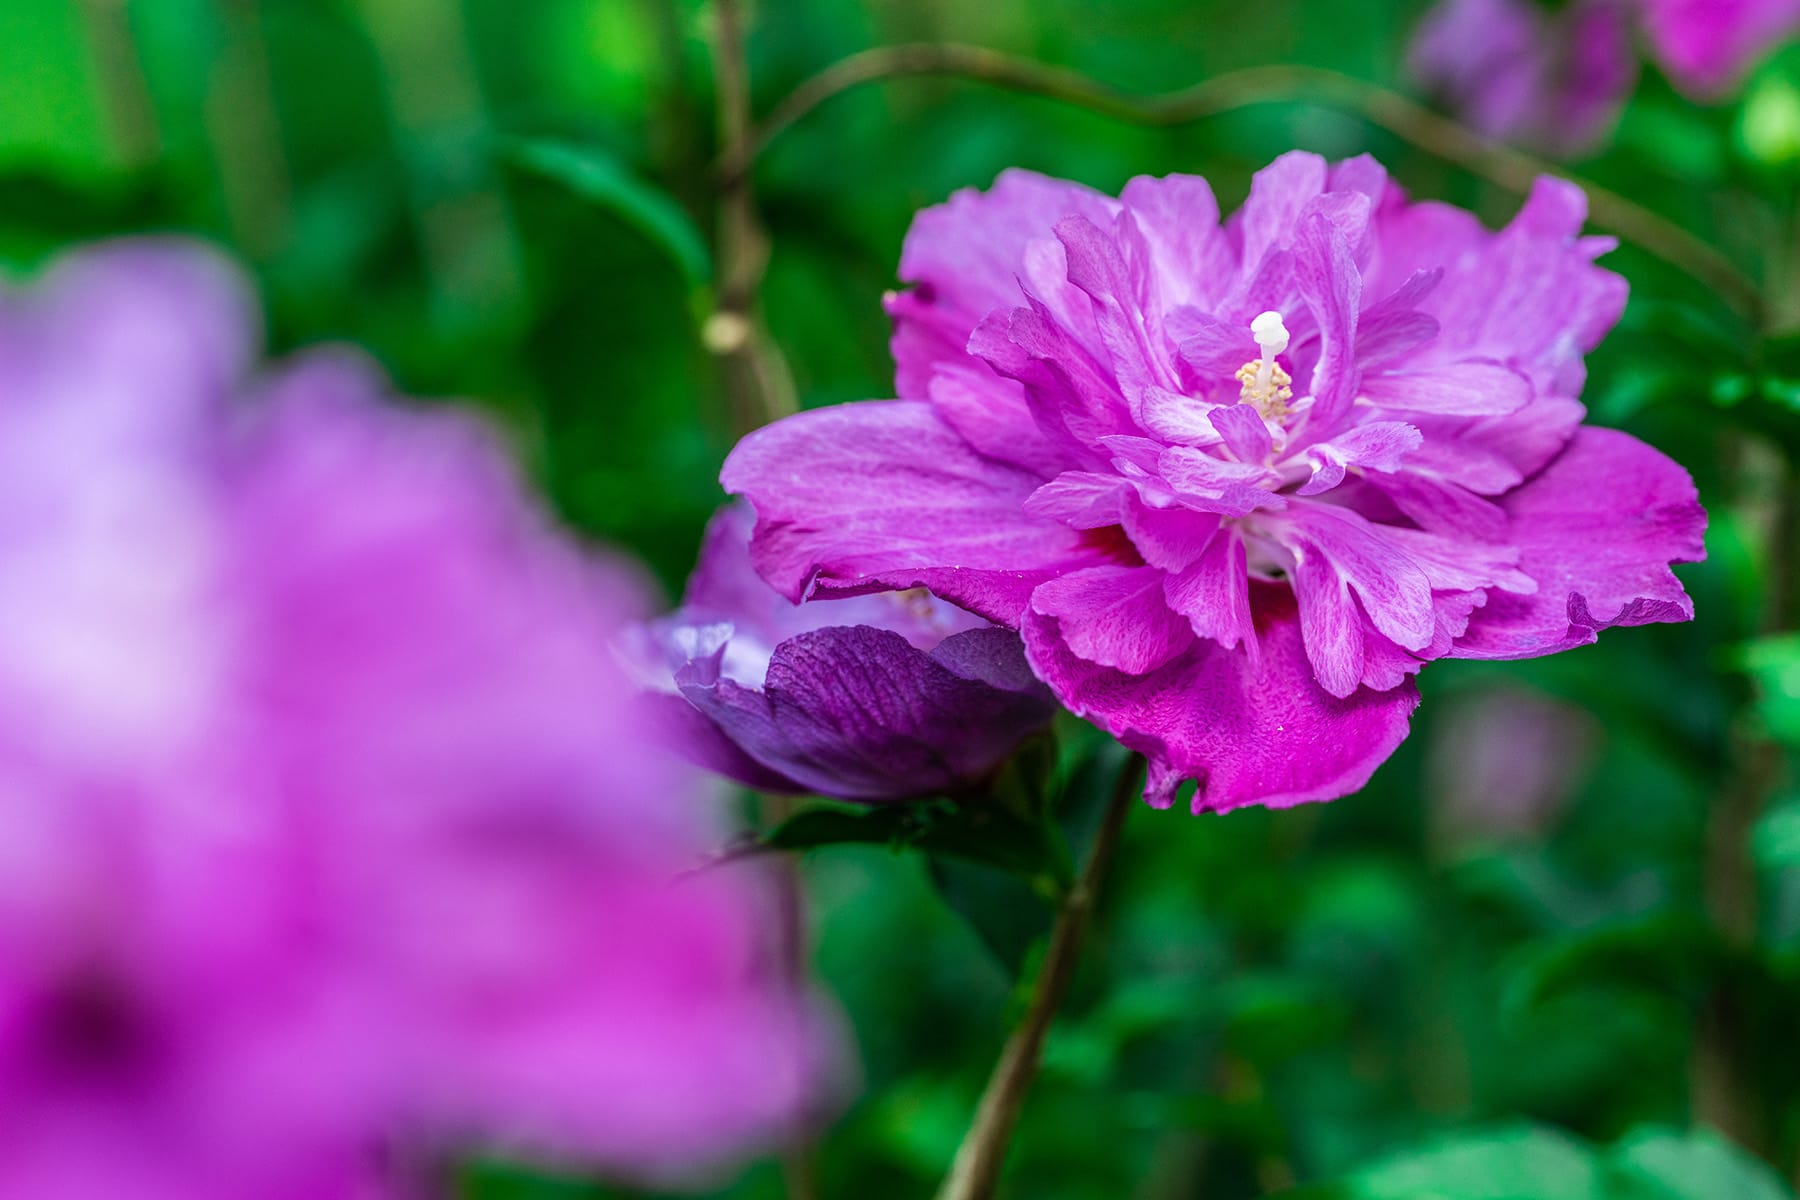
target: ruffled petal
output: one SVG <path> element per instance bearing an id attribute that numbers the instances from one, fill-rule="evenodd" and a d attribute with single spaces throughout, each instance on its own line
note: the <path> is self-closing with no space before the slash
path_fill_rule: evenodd
<path id="1" fill-rule="evenodd" d="M 750 498 L 758 517 L 751 553 L 760 574 L 795 602 L 820 592 L 844 594 L 926 587 L 939 596 L 1001 624 L 1016 624 L 1033 587 L 1049 577 L 1110 560 L 1068 526 L 1026 514 L 1024 501 L 1044 481 L 1019 467 L 977 454 L 922 401 L 862 402 L 798 414 L 748 435 L 728 456 L 720 479 L 728 491 Z"/>
<path id="2" fill-rule="evenodd" d="M 1493 594 L 1450 653 L 1456 657 L 1495 659 L 1535 657 L 1594 642 L 1600 630 L 1610 627 L 1692 619 L 1692 603 L 1668 566 L 1703 559 L 1706 517 L 1687 471 L 1653 448 L 1619 431 L 1590 427 L 1579 430 L 1566 449 L 1544 471 L 1502 499 L 1521 555 L 1519 568 L 1538 583 L 1535 595 Z"/>
<path id="3" fill-rule="evenodd" d="M 1339 797 L 1359 789 L 1405 737 L 1418 696 L 1410 681 L 1387 692 L 1360 691 L 1343 700 L 1326 694 L 1315 681 L 1302 644 L 1295 605 L 1285 589 L 1258 584 L 1254 603 L 1260 654 L 1228 651 L 1209 641 L 1196 641 L 1186 653 L 1147 675 L 1132 675 L 1091 663 L 1068 650 L 1056 619 L 1031 612 L 1024 627 L 1027 653 L 1034 668 L 1072 712 L 1096 722 L 1150 760 L 1145 799 L 1160 808 L 1169 805 L 1183 779 L 1199 780 L 1192 811 L 1221 811 L 1255 803 L 1278 807 Z"/>
<path id="4" fill-rule="evenodd" d="M 904 242 L 898 276 L 917 287 L 890 297 L 886 305 L 895 325 L 892 348 L 897 367 L 898 396 L 907 399 L 925 399 L 936 364 L 963 362 L 969 337 L 977 324 L 996 308 L 1017 306 L 1022 300 L 1018 280 L 1028 242 L 1046 236 L 1062 218 L 1077 214 L 1105 224 L 1119 209 L 1118 201 L 1078 184 L 1016 169 L 1003 172 L 990 190 L 965 189 L 916 215 Z"/>
<path id="5" fill-rule="evenodd" d="M 1076 571 L 1041 586 L 1032 594 L 1031 611 L 1057 621 L 1066 647 L 1087 661 L 1133 674 L 1143 674 L 1170 660 L 1194 640 L 1188 622 L 1165 604 L 1163 588 L 1164 573 L 1154 567 L 1112 567 Z"/>

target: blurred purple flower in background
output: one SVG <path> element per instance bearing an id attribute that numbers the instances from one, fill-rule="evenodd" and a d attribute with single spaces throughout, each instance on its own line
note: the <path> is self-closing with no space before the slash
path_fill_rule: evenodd
<path id="1" fill-rule="evenodd" d="M 1441 0 L 1418 26 L 1408 56 L 1411 74 L 1477 130 L 1489 136 L 1570 158 L 1591 150 L 1609 133 L 1638 77 L 1632 27 L 1641 25 L 1653 56 L 1677 87 L 1694 98 L 1708 100 L 1724 97 L 1755 62 L 1800 28 L 1800 0 L 1576 0 L 1554 14 L 1529 0 Z"/>
<path id="2" fill-rule="evenodd" d="M 1509 686 L 1483 691 L 1453 700 L 1435 721 L 1435 736 L 1426 755 L 1432 801 L 1431 816 L 1438 838 L 1452 846 L 1545 838 L 1581 783 L 1601 735 L 1595 718 L 1575 705 L 1522 688 Z"/>
<path id="3" fill-rule="evenodd" d="M 1592 263 L 1612 242 L 1580 236 L 1585 200 L 1575 187 L 1544 179 L 1508 228 L 1492 233 L 1462 209 L 1409 201 L 1371 158 L 1339 164 L 1293 152 L 1258 174 L 1246 204 L 1223 226 L 1210 187 L 1199 177 L 1137 178 L 1119 198 L 1018 170 L 917 216 L 899 270 L 915 288 L 892 299 L 900 399 L 803 412 L 747 436 L 725 463 L 723 483 L 756 505 L 755 565 L 792 600 L 919 586 L 1023 633 L 1029 662 L 1063 702 L 1149 757 L 1148 799 L 1166 805 L 1183 779 L 1199 779 L 1195 810 L 1334 798 L 1360 787 L 1405 735 L 1417 695 L 1410 677 L 1432 658 L 1527 658 L 1589 643 L 1607 626 L 1688 619 L 1692 606 L 1667 564 L 1700 558 L 1704 516 L 1685 470 L 1625 433 L 1580 426 L 1584 357 L 1619 317 L 1626 282 Z"/>
<path id="4" fill-rule="evenodd" d="M 1530 0 L 1443 0 L 1420 25 L 1409 52 L 1409 67 L 1414 77 L 1484 135 L 1572 157 L 1590 149 L 1611 130 L 1637 77 L 1637 62 L 1631 46 L 1629 0 L 1579 0 L 1554 17 Z"/>
<path id="5" fill-rule="evenodd" d="M 708 530 L 680 610 L 641 629 L 656 682 L 673 691 L 660 705 L 679 749 L 694 760 L 752 787 L 878 802 L 963 789 L 991 774 L 1023 739 L 1047 725 L 1056 708 L 1048 689 L 1031 674 L 1018 636 L 917 589 L 855 597 L 832 605 L 797 605 L 768 585 L 752 568 L 750 544 L 754 515 L 741 503 L 719 510 Z"/>
<path id="6" fill-rule="evenodd" d="M 59 1200 L 314 1200 L 404 1193 L 392 1166 L 477 1149 L 626 1172 L 664 1172 L 742 1151 L 786 1128 L 818 1076 L 824 1042 L 808 1001 L 763 970 L 756 878 L 720 870 L 677 880 L 719 837 L 684 797 L 685 777 L 642 749 L 647 739 L 609 645 L 613 629 L 639 611 L 637 584 L 618 567 L 584 559 L 535 511 L 491 435 L 470 419 L 392 405 L 377 374 L 349 355 L 313 356 L 252 382 L 253 304 L 230 269 L 194 246 L 126 242 L 65 258 L 35 287 L 0 300 L 0 1014 L 0 1194 Z"/>
<path id="7" fill-rule="evenodd" d="M 1644 25 L 1654 56 L 1677 86 L 1699 98 L 1716 98 L 1730 90 L 1754 63 L 1800 29 L 1800 0 L 1642 0 Z"/>

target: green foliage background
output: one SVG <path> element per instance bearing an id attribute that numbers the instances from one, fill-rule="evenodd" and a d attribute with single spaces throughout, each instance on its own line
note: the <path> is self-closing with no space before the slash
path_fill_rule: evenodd
<path id="1" fill-rule="evenodd" d="M 1592 417 L 1656 442 L 1695 472 L 1712 515 L 1708 562 L 1681 570 L 1700 615 L 1692 625 L 1612 631 L 1598 646 L 1534 664 L 1438 664 L 1425 674 L 1416 733 L 1363 794 L 1326 806 L 1215 817 L 1135 811 L 1071 1001 L 1055 1031 L 1010 1164 L 1006 1194 L 1031 1200 L 1224 1200 L 1269 1194 L 1460 1200 L 1755 1200 L 1786 1196 L 1800 1157 L 1800 815 L 1786 756 L 1800 741 L 1800 642 L 1793 637 L 1792 453 L 1800 441 L 1800 347 L 1780 334 L 1793 312 L 1793 202 L 1800 175 L 1800 78 L 1792 53 L 1763 68 L 1740 101 L 1697 109 L 1648 70 L 1610 146 L 1577 168 L 1711 241 L 1769 287 L 1775 319 L 1761 329 L 1681 273 L 1629 245 L 1606 260 L 1634 284 L 1624 325 L 1591 360 Z M 715 136 L 707 9 L 694 0 L 6 0 L 0 7 L 0 258 L 22 271 L 71 241 L 126 231 L 181 230 L 225 242 L 260 276 L 275 350 L 341 338 L 364 344 L 411 394 L 460 397 L 493 411 L 557 510 L 576 530 L 642 556 L 670 592 L 680 589 L 735 431 L 720 372 L 699 336 L 711 298 Z M 1137 129 L 1051 101 L 936 79 L 871 87 L 833 100 L 771 146 L 754 179 L 773 248 L 760 300 L 806 406 L 888 395 L 887 325 L 880 308 L 911 212 L 1019 164 L 1115 191 L 1135 173 L 1203 172 L 1232 207 L 1258 166 L 1295 145 L 1337 157 L 1371 150 L 1412 190 L 1504 220 L 1518 199 L 1330 106 L 1265 104 L 1174 130 Z M 805 857 L 817 970 L 846 1013 L 861 1053 L 861 1089 L 820 1136 L 818 1195 L 874 1200 L 928 1195 L 947 1163 L 1017 1002 L 1013 977 L 1046 913 L 1028 889 L 877 846 L 831 846 Z M 1300 0 L 763 0 L 751 12 L 749 61 L 758 112 L 829 61 L 876 44 L 937 39 L 971 42 L 1074 68 L 1134 92 L 1170 89 L 1253 63 L 1308 62 L 1395 87 L 1416 4 Z M 492 1165 L 470 1171 L 463 1191 L 488 1200 L 623 1194 Z M 781 1169 L 768 1161 L 711 1182 L 733 1200 L 786 1195 Z M 1547 762 L 1526 804 L 1499 777 Z M 1744 1150 L 1695 1129 L 1722 1127 Z"/>

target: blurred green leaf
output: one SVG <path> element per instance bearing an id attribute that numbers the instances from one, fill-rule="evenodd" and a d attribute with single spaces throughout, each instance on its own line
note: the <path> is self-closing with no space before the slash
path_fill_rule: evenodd
<path id="1" fill-rule="evenodd" d="M 1349 1193 L 1361 1200 L 1607 1200 L 1601 1165 L 1592 1151 L 1565 1135 L 1544 1128 L 1520 1128 L 1457 1136 L 1426 1149 L 1403 1153 L 1354 1174 Z"/>
<path id="2" fill-rule="evenodd" d="M 1613 1149 L 1610 1159 L 1620 1185 L 1611 1191 L 1616 1200 L 1790 1200 L 1792 1194 L 1766 1164 L 1708 1131 L 1679 1133 L 1641 1129 Z"/>
<path id="3" fill-rule="evenodd" d="M 1800 867 L 1800 804 L 1790 804 L 1766 812 L 1758 821 L 1754 829 L 1752 843 L 1755 856 L 1759 864 L 1767 871 Z"/>
<path id="4" fill-rule="evenodd" d="M 1759 684 L 1758 708 L 1774 736 L 1794 745 L 1800 745 L 1800 634 L 1785 634 L 1756 640 L 1741 648 L 1736 657 L 1737 664 L 1752 675 Z"/>
<path id="5" fill-rule="evenodd" d="M 1034 885 L 1018 875 L 973 862 L 933 854 L 929 866 L 931 880 L 946 904 L 967 922 L 1013 979 L 1021 976 L 1032 948 L 1048 933 L 1055 911 L 1046 901 L 1046 888 Z"/>
<path id="6" fill-rule="evenodd" d="M 638 178 L 626 165 L 599 147 L 550 138 L 515 141 L 507 157 L 520 167 L 564 185 L 579 196 L 605 208 L 627 222 L 666 253 L 680 269 L 692 287 L 702 287 L 711 279 L 712 265 L 706 241 L 682 207 L 666 193 Z"/>

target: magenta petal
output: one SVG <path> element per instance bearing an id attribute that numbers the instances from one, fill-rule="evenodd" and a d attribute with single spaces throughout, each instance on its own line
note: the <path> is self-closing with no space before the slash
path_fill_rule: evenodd
<path id="1" fill-rule="evenodd" d="M 1249 196 L 1231 222 L 1242 238 L 1241 262 L 1246 270 L 1255 272 L 1268 252 L 1292 239 L 1301 214 L 1309 203 L 1321 193 L 1327 183 L 1327 163 L 1319 155 L 1291 150 L 1254 174 Z"/>
<path id="2" fill-rule="evenodd" d="M 1241 642 L 1254 643 L 1255 633 L 1250 607 L 1246 549 L 1235 529 L 1220 529 L 1197 560 L 1180 573 L 1164 577 L 1164 598 L 1169 607 L 1186 616 L 1196 636 L 1215 640 L 1226 650 Z"/>
<path id="3" fill-rule="evenodd" d="M 1043 480 L 1020 468 L 978 455 L 922 401 L 863 402 L 800 413 L 748 435 L 727 458 L 721 477 L 726 490 L 749 497 L 759 516 L 752 549 L 759 573 L 791 599 L 799 601 L 815 589 L 854 593 L 926 586 L 941 597 L 1003 624 L 1016 624 L 1033 586 L 1047 576 L 1105 560 L 1083 544 L 1078 530 L 1024 513 L 1023 504 Z"/>
<path id="4" fill-rule="evenodd" d="M 1308 457 L 1314 471 L 1312 478 L 1298 490 L 1298 495 L 1311 496 L 1334 488 L 1343 480 L 1348 467 L 1357 466 L 1381 473 L 1392 473 L 1400 467 L 1402 460 L 1420 447 L 1423 438 L 1415 426 L 1399 421 L 1375 421 L 1355 427 L 1327 442 L 1321 442 L 1309 448 Z"/>
<path id="5" fill-rule="evenodd" d="M 1032 596 L 1032 612 L 1058 620 L 1066 646 L 1086 661 L 1140 675 L 1170 660 L 1194 640 L 1188 622 L 1168 608 L 1163 595 L 1164 573 L 1154 567 L 1105 566 L 1074 572 L 1040 586 Z"/>
<path id="6" fill-rule="evenodd" d="M 1308 502 L 1291 507 L 1284 539 L 1294 550 L 1303 570 L 1309 560 L 1327 559 L 1341 583 L 1355 589 L 1369 620 L 1380 633 L 1407 649 L 1419 649 L 1430 643 L 1432 624 L 1429 577 L 1397 544 L 1359 515 L 1338 507 L 1317 502 Z M 1302 593 L 1301 606 L 1303 617 L 1308 606 Z"/>
<path id="7" fill-rule="evenodd" d="M 995 308 L 1017 306 L 1022 300 L 1018 282 L 1020 264 L 1030 239 L 1044 236 L 1063 218 L 1076 213 L 1102 225 L 1110 222 L 1119 202 L 1083 186 L 1021 170 L 1007 170 L 987 192 L 964 188 L 943 204 L 919 212 L 906 236 L 899 269 L 900 278 L 919 286 L 890 298 L 887 307 L 896 324 L 892 347 L 897 366 L 898 395 L 907 399 L 924 399 L 936 364 L 964 362 L 967 342 L 975 326 Z"/>
<path id="8" fill-rule="evenodd" d="M 1031 493 L 1025 503 L 1025 512 L 1030 515 L 1059 521 L 1078 529 L 1090 529 L 1120 524 L 1133 490 L 1130 484 L 1119 475 L 1069 470 Z"/>
<path id="9" fill-rule="evenodd" d="M 1600 630 L 1613 626 L 1689 620 L 1693 605 L 1668 565 L 1704 558 L 1705 515 L 1688 472 L 1658 451 L 1623 432 L 1586 426 L 1544 471 L 1501 499 L 1512 523 L 1512 538 L 1522 551 L 1520 568 L 1538 583 L 1536 595 L 1495 594 L 1473 615 L 1466 633 L 1456 642 L 1452 656 L 1489 659 L 1534 657 L 1594 642 Z"/>
<path id="10" fill-rule="evenodd" d="M 1308 423 L 1325 430 L 1333 429 L 1355 400 L 1360 377 L 1355 362 L 1355 321 L 1361 293 L 1361 279 L 1352 262 L 1350 248 L 1342 232 L 1318 214 L 1307 219 L 1300 229 L 1297 274 L 1301 292 L 1318 323 L 1321 342 L 1319 356 L 1309 384 L 1316 401 Z"/>
<path id="11" fill-rule="evenodd" d="M 1221 811 L 1253 803 L 1278 807 L 1339 797 L 1359 789 L 1405 737 L 1419 696 L 1410 681 L 1388 692 L 1360 691 L 1345 699 L 1332 698 L 1316 685 L 1303 648 L 1292 599 L 1279 590 L 1261 585 L 1256 598 L 1259 655 L 1221 649 L 1213 643 L 1198 640 L 1186 653 L 1147 675 L 1131 675 L 1093 664 L 1070 652 L 1055 619 L 1030 613 L 1023 629 L 1032 666 L 1071 711 L 1094 721 L 1150 760 L 1145 799 L 1160 808 L 1169 805 L 1182 779 L 1199 779 L 1192 811 Z"/>
<path id="12" fill-rule="evenodd" d="M 1154 507 L 1138 501 L 1124 506 L 1123 528 L 1129 540 L 1146 563 L 1163 571 L 1176 572 L 1185 570 L 1205 553 L 1222 522 L 1215 514 L 1197 512 L 1184 507 Z"/>
<path id="13" fill-rule="evenodd" d="M 938 362 L 928 387 L 929 399 L 941 418 L 980 453 L 1047 477 L 1074 464 L 1070 456 L 1038 428 L 1021 384 L 998 375 L 980 361 L 965 354 L 962 363 Z"/>
<path id="14" fill-rule="evenodd" d="M 1129 180 L 1120 197 L 1134 216 L 1155 267 L 1154 276 L 1163 306 L 1170 308 L 1191 304 L 1204 304 L 1216 299 L 1237 268 L 1233 248 L 1220 227 L 1218 205 L 1208 182 L 1202 177 L 1176 174 L 1161 178 L 1142 176 Z"/>
<path id="15" fill-rule="evenodd" d="M 1421 371 L 1372 374 L 1363 377 L 1361 394 L 1381 407 L 1419 413 L 1479 416 L 1516 413 L 1533 399 L 1530 380 L 1499 363 L 1471 360 Z"/>
<path id="16" fill-rule="evenodd" d="M 1266 422 L 1253 405 L 1239 403 L 1220 407 L 1211 411 L 1206 415 L 1226 446 L 1239 461 L 1248 464 L 1259 464 L 1266 461 L 1273 448 L 1272 438 Z"/>

